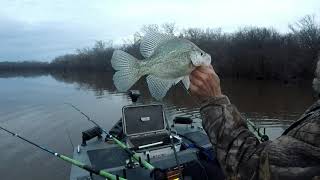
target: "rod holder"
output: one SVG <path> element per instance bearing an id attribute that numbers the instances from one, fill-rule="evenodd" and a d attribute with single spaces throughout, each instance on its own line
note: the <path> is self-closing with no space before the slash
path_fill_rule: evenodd
<path id="1" fill-rule="evenodd" d="M 103 138 L 102 137 L 102 132 L 101 128 L 100 128 L 96 126 L 97 127 L 94 127 L 85 131 L 82 132 L 82 144 L 80 145 L 85 146 L 88 144 L 86 142 L 96 137 L 99 139 Z"/>

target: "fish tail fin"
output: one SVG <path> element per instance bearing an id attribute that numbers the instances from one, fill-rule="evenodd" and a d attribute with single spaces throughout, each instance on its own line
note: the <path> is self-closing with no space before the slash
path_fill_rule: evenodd
<path id="1" fill-rule="evenodd" d="M 128 90 L 133 84 L 139 80 L 142 75 L 139 74 L 139 68 L 140 66 L 138 61 L 136 58 L 125 52 L 120 50 L 115 50 L 111 59 L 111 64 L 113 68 L 117 71 L 114 75 L 113 78 L 114 85 L 115 85 L 118 91 L 124 92 Z"/>

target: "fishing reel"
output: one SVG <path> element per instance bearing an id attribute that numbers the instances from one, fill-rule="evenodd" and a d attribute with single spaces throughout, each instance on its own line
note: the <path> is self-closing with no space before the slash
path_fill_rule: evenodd
<path id="1" fill-rule="evenodd" d="M 260 128 L 258 128 L 258 134 L 260 138 L 261 142 L 265 142 L 269 140 L 269 136 L 266 134 L 265 129 L 264 127 L 263 130 L 263 134 L 260 133 Z"/>
<path id="2" fill-rule="evenodd" d="M 141 95 L 140 91 L 138 90 L 130 90 L 128 94 L 134 104 L 135 103 L 139 100 L 138 99 Z"/>
<path id="3" fill-rule="evenodd" d="M 157 168 L 153 170 L 150 174 L 150 177 L 154 179 L 155 180 L 179 180 L 182 175 L 178 167 L 175 167 L 175 168 L 164 170 Z M 182 170 L 182 167 L 181 168 Z"/>
<path id="4" fill-rule="evenodd" d="M 82 132 L 82 142 L 81 146 L 86 146 L 87 144 L 86 142 L 96 137 L 100 140 L 101 140 L 102 136 L 102 129 L 96 126 L 92 128 Z"/>

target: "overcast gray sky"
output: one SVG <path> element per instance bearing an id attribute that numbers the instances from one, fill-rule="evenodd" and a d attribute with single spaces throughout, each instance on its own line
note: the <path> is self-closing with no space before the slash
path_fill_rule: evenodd
<path id="1" fill-rule="evenodd" d="M 78 48 L 89 47 L 93 45 L 96 40 L 113 40 L 115 44 L 121 44 L 123 39 L 129 38 L 145 24 L 161 24 L 167 22 L 174 22 L 180 29 L 188 27 L 213 28 L 221 27 L 225 31 L 233 31 L 244 26 L 256 26 L 273 27 L 282 32 L 288 31 L 287 25 L 296 21 L 300 18 L 308 14 L 315 14 L 318 20 L 320 16 L 320 0 L 314 0 L 206 0 L 131 0 L 76 0 L 72 1 L 64 0 L 0 0 L 0 61 L 32 60 L 51 61 L 55 56 L 73 52 Z"/>

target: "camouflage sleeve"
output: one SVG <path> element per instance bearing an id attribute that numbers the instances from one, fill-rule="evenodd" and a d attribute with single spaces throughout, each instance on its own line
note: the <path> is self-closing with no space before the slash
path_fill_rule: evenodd
<path id="1" fill-rule="evenodd" d="M 216 155 L 221 167 L 228 179 L 311 179 L 320 175 L 320 100 L 311 106 L 305 113 L 286 130 L 282 136 L 272 141 L 261 143 L 247 127 L 246 121 L 242 118 L 236 107 L 232 105 L 226 96 L 213 98 L 206 101 L 200 109 L 203 121 L 203 126 L 216 150 Z"/>
<path id="2" fill-rule="evenodd" d="M 217 158 L 224 173 L 228 178 L 245 179 L 255 179 L 259 165 L 259 157 L 264 145 L 261 145 L 253 133 L 248 130 L 246 122 L 242 117 L 236 107 L 232 105 L 226 96 L 219 97 L 210 99 L 204 102 L 200 110 L 203 120 L 202 124 L 208 135 L 212 144 L 213 144 L 216 149 Z"/>

